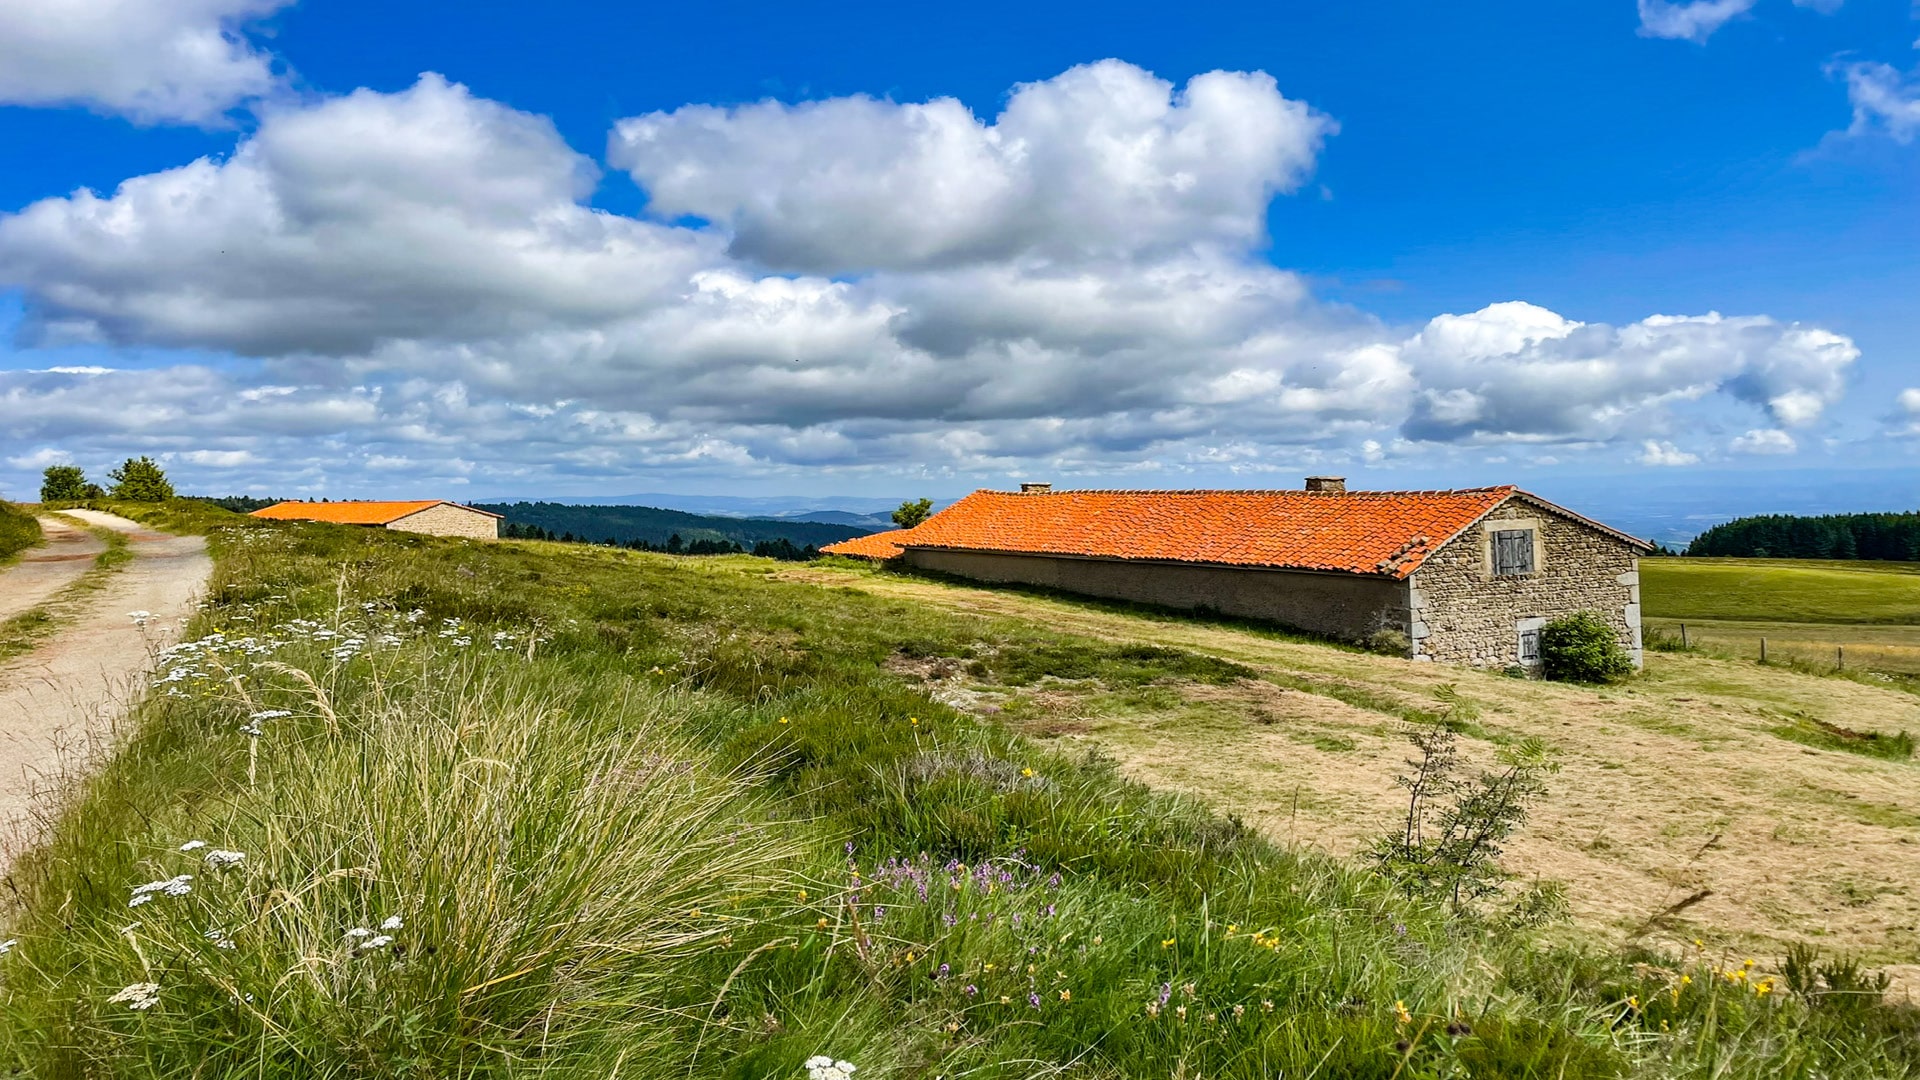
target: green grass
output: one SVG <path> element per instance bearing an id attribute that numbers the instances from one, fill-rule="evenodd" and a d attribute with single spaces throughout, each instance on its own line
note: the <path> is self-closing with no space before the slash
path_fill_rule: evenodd
<path id="1" fill-rule="evenodd" d="M 42 542 L 43 538 L 41 529 L 34 515 L 11 503 L 0 500 L 0 566 L 4 566 L 25 550 Z"/>
<path id="2" fill-rule="evenodd" d="M 1009 684 L 1073 678 L 1145 700 L 1162 682 L 1241 678 L 1238 666 L 1181 649 L 1128 649 L 1012 619 L 960 618 L 929 606 L 772 578 L 776 564 L 742 557 L 683 559 L 543 544 L 482 544 L 313 524 L 223 529 L 207 517 L 217 569 L 193 647 L 170 657 L 127 746 L 63 808 L 49 843 L 14 869 L 24 902 L 0 968 L 0 1065 L 38 1076 L 797 1077 L 816 1052 L 858 1063 L 861 1077 L 1613 1077 L 1895 1077 L 1920 1075 L 1920 1021 L 1906 1008 L 1770 991 L 1715 973 L 1711 958 L 1600 954 L 1402 900 L 1372 877 L 1327 857 L 1284 850 L 1195 803 L 1125 781 L 1100 757 L 1059 755 L 934 701 L 888 666 L 903 658 L 962 657 Z M 135 886 L 188 874 L 191 891 L 128 907 Z M 235 867 L 211 869 L 189 840 L 247 853 Z M 158 1003 L 142 1011 L 109 998 L 148 982 Z M 402 922 L 377 949 L 370 934 L 394 915 Z"/>
<path id="3" fill-rule="evenodd" d="M 1806 623 L 1920 625 L 1920 564 L 1794 560 L 1657 558 L 1640 561 L 1643 606 L 1647 619 L 1672 620 L 1698 619 Z"/>

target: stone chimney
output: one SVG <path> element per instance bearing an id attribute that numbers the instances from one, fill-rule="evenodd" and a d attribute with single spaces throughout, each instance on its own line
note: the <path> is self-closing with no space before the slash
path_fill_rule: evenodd
<path id="1" fill-rule="evenodd" d="M 1047 493 L 1051 491 L 1051 486 L 1050 482 L 1023 482 L 1020 486 L 1021 493 Z"/>
<path id="2" fill-rule="evenodd" d="M 1332 476 L 1310 476 L 1305 479 L 1305 490 L 1309 492 L 1346 492 L 1346 481 L 1344 477 Z"/>

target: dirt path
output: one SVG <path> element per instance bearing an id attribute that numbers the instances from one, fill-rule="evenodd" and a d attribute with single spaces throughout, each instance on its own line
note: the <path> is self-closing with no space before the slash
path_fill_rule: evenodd
<path id="1" fill-rule="evenodd" d="M 1403 811 L 1404 794 L 1391 783 L 1408 752 L 1396 708 L 1436 706 L 1444 685 L 1468 703 L 1482 737 L 1464 739 L 1463 751 L 1483 762 L 1497 749 L 1488 739 L 1540 738 L 1561 762 L 1547 798 L 1509 850 L 1507 865 L 1522 875 L 1566 882 L 1575 920 L 1609 936 L 1689 941 L 1696 934 L 1745 955 L 1776 956 L 1786 941 L 1812 941 L 1889 969 L 1903 988 L 1920 993 L 1920 760 L 1890 761 L 1796 742 L 1789 734 L 1817 720 L 1856 730 L 1920 732 L 1920 696 L 1772 667 L 1683 655 L 1651 654 L 1646 676 L 1612 688 L 1576 687 L 1367 655 L 1180 617 L 1132 614 L 1064 600 L 892 576 L 809 569 L 784 575 L 930 603 L 964 616 L 1010 616 L 1093 637 L 1183 647 L 1244 663 L 1268 677 L 1224 687 L 1187 687 L 1154 700 L 1061 683 L 1021 692 L 1030 735 L 1100 745 L 1131 775 L 1156 787 L 1197 795 L 1282 839 L 1349 855 Z M 1655 921 L 1663 909 L 1698 895 L 1679 915 Z M 940 687 L 960 701 L 983 686 Z"/>
<path id="2" fill-rule="evenodd" d="M 114 721 L 137 694 L 155 650 L 175 641 L 178 629 L 192 613 L 212 569 L 202 538 L 155 533 L 121 517 L 89 511 L 72 511 L 72 516 L 128 534 L 134 558 L 92 599 L 78 616 L 26 655 L 0 667 L 0 868 L 37 835 L 36 798 L 54 786 L 62 775 L 85 766 L 114 743 Z M 136 610 L 150 613 L 143 625 L 128 615 Z"/>
<path id="3" fill-rule="evenodd" d="M 24 553 L 18 563 L 0 572 L 0 620 L 10 619 L 43 603 L 90 568 L 105 545 L 89 532 L 57 517 L 42 515 L 38 519 L 47 543 Z"/>

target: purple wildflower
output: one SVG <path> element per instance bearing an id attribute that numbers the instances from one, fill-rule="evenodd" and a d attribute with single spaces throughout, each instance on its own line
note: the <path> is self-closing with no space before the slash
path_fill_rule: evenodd
<path id="1" fill-rule="evenodd" d="M 1030 992 L 1029 997 L 1029 1003 L 1030 1007 L 1037 1010 L 1041 1007 L 1041 998 L 1037 992 Z"/>
<path id="2" fill-rule="evenodd" d="M 938 968 L 934 977 L 938 980 L 943 980 L 949 976 L 950 972 L 950 966 L 946 963 L 942 963 Z"/>
<path id="3" fill-rule="evenodd" d="M 977 986 L 973 984 L 968 984 L 963 989 L 963 994 L 968 997 L 976 996 L 978 992 Z"/>

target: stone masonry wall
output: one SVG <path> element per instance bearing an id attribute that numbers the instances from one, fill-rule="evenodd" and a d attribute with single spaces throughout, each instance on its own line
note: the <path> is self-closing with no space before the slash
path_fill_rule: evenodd
<path id="1" fill-rule="evenodd" d="M 1350 575 L 1185 564 L 909 549 L 905 559 L 914 566 L 984 581 L 1040 585 L 1088 595 L 1180 609 L 1204 608 L 1226 614 L 1267 620 L 1306 630 L 1355 640 L 1381 628 L 1407 629 L 1407 582 Z"/>
<path id="2" fill-rule="evenodd" d="M 1642 661 L 1637 549 L 1617 539 L 1525 500 L 1512 499 L 1434 553 L 1411 577 L 1412 634 L 1416 658 L 1502 668 L 1519 662 L 1520 621 L 1539 622 L 1584 610 L 1597 611 L 1611 623 L 1638 666 Z M 1535 573 L 1516 577 L 1492 577 L 1489 547 L 1490 531 L 1531 526 L 1536 529 Z"/>
<path id="3" fill-rule="evenodd" d="M 387 525 L 390 530 L 482 539 L 498 539 L 498 519 L 474 510 L 449 504 L 441 504 L 404 517 Z"/>

